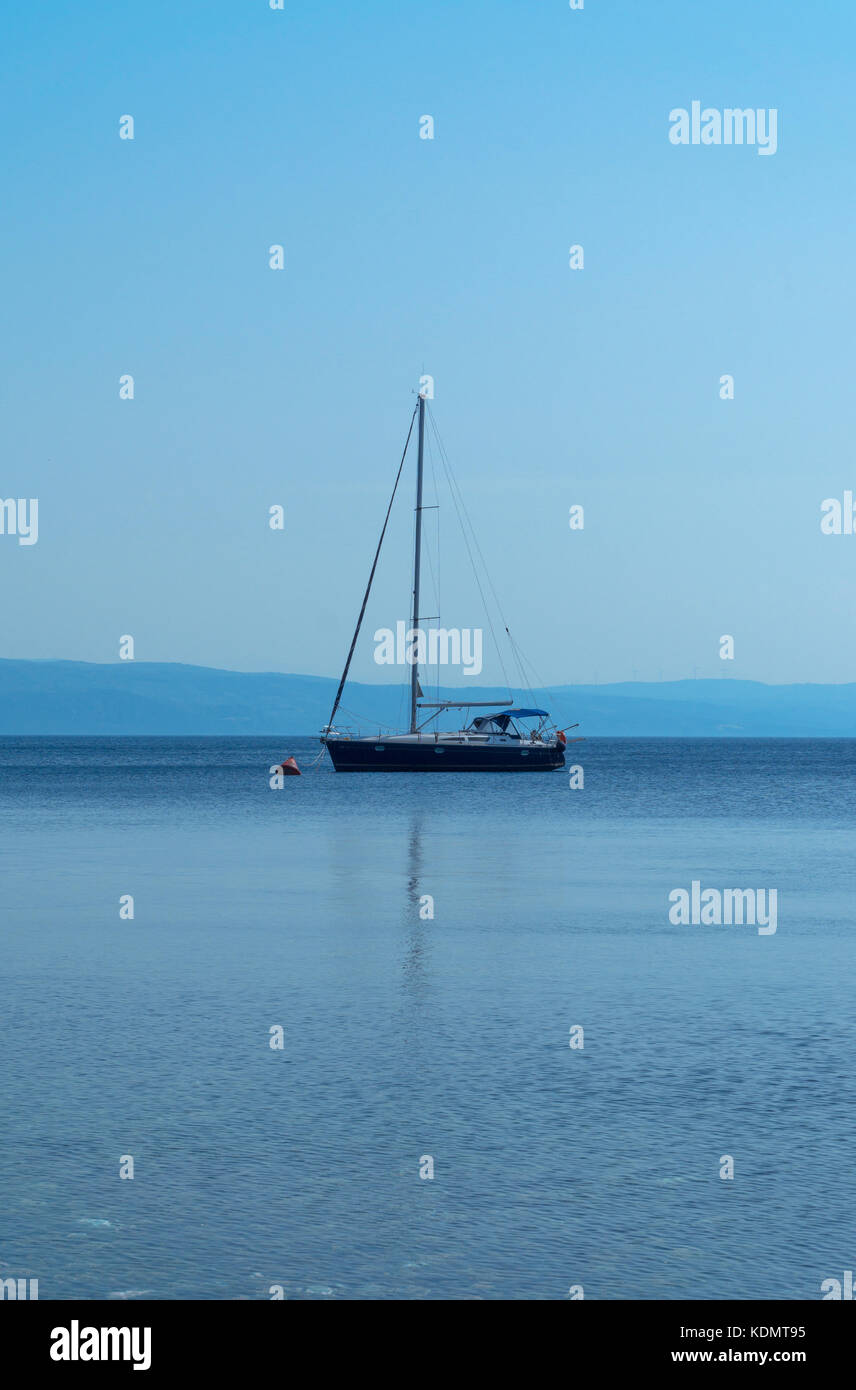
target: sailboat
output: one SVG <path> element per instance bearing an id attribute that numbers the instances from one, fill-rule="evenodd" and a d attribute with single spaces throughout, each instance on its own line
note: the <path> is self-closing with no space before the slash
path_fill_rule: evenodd
<path id="1" fill-rule="evenodd" d="M 328 723 L 321 731 L 320 741 L 330 755 L 336 771 L 457 772 L 493 771 L 498 772 L 549 771 L 564 767 L 565 731 L 552 728 L 548 711 L 532 707 L 514 708 L 514 701 L 425 700 L 419 681 L 419 643 L 413 639 L 407 660 L 411 667 L 410 692 L 410 726 L 406 732 L 365 736 L 334 725 L 371 590 L 386 530 L 417 416 L 418 431 L 411 640 L 419 631 L 426 395 L 419 393 L 356 627 Z M 436 722 L 446 710 L 466 711 L 458 717 L 463 727 L 446 732 L 435 726 Z M 477 708 L 495 712 L 469 715 Z"/>

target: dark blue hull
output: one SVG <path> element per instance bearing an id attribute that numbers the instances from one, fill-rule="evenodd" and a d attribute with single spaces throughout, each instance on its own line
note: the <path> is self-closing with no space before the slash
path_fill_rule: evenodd
<path id="1" fill-rule="evenodd" d="M 547 745 L 523 749 L 515 745 L 442 744 L 427 740 L 416 744 L 402 744 L 343 739 L 329 739 L 326 744 L 336 771 L 395 772 L 518 772 L 551 771 L 564 767 L 564 751 L 561 747 Z"/>

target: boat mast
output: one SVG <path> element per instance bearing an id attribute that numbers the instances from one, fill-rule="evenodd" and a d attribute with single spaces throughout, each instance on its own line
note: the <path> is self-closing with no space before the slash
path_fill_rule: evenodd
<path id="1" fill-rule="evenodd" d="M 418 633 L 420 594 L 420 575 L 422 511 L 425 401 L 424 393 L 420 393 L 418 404 L 419 413 L 415 540 L 414 553 L 413 612 L 411 628 L 412 654 L 411 695 L 411 710 L 410 733 L 417 733 L 417 700 L 419 692 L 418 667 L 416 659 L 418 652 Z"/>

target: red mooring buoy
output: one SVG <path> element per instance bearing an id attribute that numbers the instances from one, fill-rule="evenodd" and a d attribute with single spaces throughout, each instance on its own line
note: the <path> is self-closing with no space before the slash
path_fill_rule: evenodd
<path id="1" fill-rule="evenodd" d="M 302 775 L 294 757 L 290 757 L 283 761 L 279 770 L 285 775 Z"/>

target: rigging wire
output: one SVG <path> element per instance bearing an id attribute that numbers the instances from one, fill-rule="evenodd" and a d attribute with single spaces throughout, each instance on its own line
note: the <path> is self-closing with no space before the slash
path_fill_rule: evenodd
<path id="1" fill-rule="evenodd" d="M 377 719 L 368 717 L 364 715 L 354 711 L 340 703 L 340 709 L 352 718 L 358 721 L 358 725 L 364 725 L 370 728 L 386 729 L 396 733 L 401 726 L 400 722 L 394 725 L 387 724 Z"/>
<path id="2" fill-rule="evenodd" d="M 331 727 L 339 705 L 365 612 L 388 523 L 410 441 L 418 408 L 418 401 L 413 412 L 396 478 L 370 574 L 357 623 L 342 676 L 340 682 L 327 728 Z"/>
<path id="3" fill-rule="evenodd" d="M 542 678 L 531 661 L 522 651 L 509 633 L 509 639 L 519 652 L 521 660 L 526 663 L 533 675 L 537 684 L 537 688 L 544 691 L 547 695 L 551 703 L 557 706 L 564 704 L 565 702 L 559 699 L 552 689 L 544 683 Z M 527 687 L 532 695 L 534 702 L 534 693 L 530 685 Z"/>
<path id="4" fill-rule="evenodd" d="M 478 535 L 467 510 L 466 503 L 452 474 L 452 481 L 460 496 L 461 506 L 472 534 L 473 543 L 478 554 L 504 629 L 508 638 L 511 649 L 521 680 L 521 684 L 534 702 L 534 692 L 524 666 L 525 658 L 521 650 L 510 632 L 500 601 L 478 540 Z M 445 453 L 433 415 L 431 421 L 441 449 Z M 540 678 L 528 662 L 537 680 Z"/>
<path id="5" fill-rule="evenodd" d="M 509 694 L 511 694 L 511 686 L 496 636 L 488 604 L 481 583 L 464 522 L 465 518 L 486 579 L 492 593 L 500 619 L 507 634 L 525 686 L 528 685 L 513 642 L 493 583 L 462 495 L 452 472 L 450 464 L 432 412 L 429 412 L 429 418 L 437 442 L 453 501 L 456 510 L 475 579 L 482 601 L 496 652 Z"/>
<path id="6" fill-rule="evenodd" d="M 433 451 L 431 447 L 431 440 L 429 435 L 427 442 L 427 453 L 436 504 L 433 509 L 436 513 L 437 566 L 435 574 L 431 548 L 426 546 L 426 551 L 431 577 L 434 587 L 434 594 L 437 610 L 437 621 L 442 623 L 442 614 L 440 584 L 440 567 L 441 555 L 439 531 L 440 527 L 440 516 L 439 495 Z M 438 659 L 435 665 L 435 687 L 437 700 L 439 700 L 440 676 L 439 651 Z"/>

